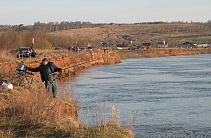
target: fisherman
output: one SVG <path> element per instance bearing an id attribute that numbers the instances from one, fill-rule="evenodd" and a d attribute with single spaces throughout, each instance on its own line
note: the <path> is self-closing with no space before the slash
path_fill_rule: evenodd
<path id="1" fill-rule="evenodd" d="M 57 74 L 54 72 L 61 72 L 64 70 L 60 68 L 59 68 L 52 62 L 48 62 L 48 59 L 46 58 L 45 57 L 42 61 L 42 62 L 39 67 L 35 68 L 33 68 L 27 67 L 28 70 L 34 72 L 40 72 L 41 78 L 44 83 L 45 81 L 45 86 L 48 90 L 48 96 L 50 96 L 51 86 L 52 86 L 53 97 L 55 98 L 57 94 L 57 82 L 56 77 L 57 79 Z"/>

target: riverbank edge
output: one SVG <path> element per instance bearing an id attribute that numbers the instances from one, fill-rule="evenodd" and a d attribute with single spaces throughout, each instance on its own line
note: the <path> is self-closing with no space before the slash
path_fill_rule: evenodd
<path id="1" fill-rule="evenodd" d="M 209 48 L 195 48 L 191 49 L 179 48 L 159 48 L 157 49 L 151 49 L 135 50 L 122 50 L 118 53 L 122 60 L 124 59 L 137 58 L 147 58 L 160 57 L 175 56 L 188 55 L 205 54 L 211 54 L 211 49 Z"/>
<path id="2" fill-rule="evenodd" d="M 63 77 L 71 75 L 82 69 L 87 68 L 94 66 L 101 65 L 116 64 L 122 62 L 116 51 L 102 52 L 89 52 L 81 54 L 64 55 L 56 56 L 49 56 L 47 57 L 49 61 L 54 63 L 58 67 L 65 69 L 63 74 L 59 77 Z M 84 137 L 84 133 L 88 135 L 97 135 L 101 137 L 106 136 L 110 137 L 114 137 L 118 136 L 128 138 L 134 137 L 133 131 L 121 128 L 119 124 L 105 123 L 105 126 L 88 127 L 83 125 L 79 123 L 77 116 L 78 116 L 78 110 L 75 103 L 71 102 L 73 100 L 68 101 L 64 101 L 59 97 L 54 100 L 56 103 L 60 98 L 59 111 L 61 113 L 68 111 L 75 114 L 74 115 L 70 114 L 67 117 L 72 119 L 67 122 L 67 126 L 71 121 L 71 126 L 75 127 L 74 129 L 78 130 L 85 129 L 83 133 L 79 134 L 73 134 Z M 27 126 L 23 127 L 22 130 L 19 128 L 19 124 L 15 125 L 15 127 L 13 123 L 11 127 L 9 124 L 9 128 L 17 128 L 16 132 L 12 133 L 12 130 L 9 135 L 7 131 L 2 131 L 2 135 L 7 136 L 17 136 L 24 135 L 23 131 L 31 131 L 35 131 L 32 133 L 28 133 L 27 135 L 35 136 L 35 133 L 40 133 L 40 130 L 37 130 L 37 126 L 32 127 L 28 130 Z M 1 69 L 5 68 L 5 76 L 4 80 L 10 81 L 12 77 L 19 62 L 12 62 L 8 63 L 4 63 L 0 64 Z M 33 60 L 28 59 L 20 62 L 31 67 L 35 67 L 39 66 L 43 57 Z M 18 86 L 14 86 L 13 92 L 11 96 L 14 98 L 15 93 L 25 93 L 25 91 L 30 91 L 32 92 L 31 88 L 22 88 L 21 87 L 21 91 L 16 89 L 20 89 Z M 54 134 L 59 135 L 56 128 L 49 126 L 44 126 L 44 128 L 49 130 L 51 134 L 48 132 L 41 132 L 45 135 L 52 135 Z M 5 92 L 5 90 L 0 90 L 0 97 L 4 97 L 9 94 L 10 96 L 11 91 Z M 40 79 L 39 73 L 34 73 L 34 78 Z M 5 113 L 5 108 L 10 107 L 10 104 L 0 110 Z M 8 125 L 4 126 L 3 124 L 0 124 L 2 128 L 6 129 Z M 2 101 L 9 103 L 7 99 L 11 98 L 7 98 Z M 38 85 L 43 85 L 40 81 Z M 5 103 L 0 102 L 3 106 Z M 65 129 L 60 131 L 67 131 Z M 11 74 L 7 76 L 6 74 Z M 63 117 L 65 118 L 67 116 L 67 115 Z M 56 131 L 54 133 L 54 128 Z"/>
<path id="3" fill-rule="evenodd" d="M 101 51 L 95 52 L 86 52 L 78 54 L 79 53 L 71 54 L 63 54 L 52 56 L 46 56 L 50 62 L 52 62 L 57 66 L 64 69 L 64 73 L 60 75 L 64 77 L 66 76 L 73 75 L 78 71 L 85 68 L 89 68 L 94 66 L 103 65 L 117 64 L 122 62 L 121 60 L 125 59 L 134 58 L 147 58 L 160 57 L 175 56 L 186 55 L 207 54 L 211 54 L 211 49 L 201 48 L 188 49 L 180 48 L 182 49 L 170 48 L 161 48 L 159 49 L 154 49 L 132 50 L 117 50 L 119 51 L 108 50 L 105 52 Z M 29 67 L 38 67 L 45 56 L 41 57 L 32 60 L 32 59 L 21 60 L 21 59 L 14 61 L 0 63 L 1 75 L 0 73 L 2 79 L 5 80 L 10 80 L 12 75 L 14 74 L 18 63 L 22 63 L 28 66 Z M 40 75 L 38 74 L 36 73 L 36 75 Z"/>
<path id="4" fill-rule="evenodd" d="M 119 56 L 117 51 L 108 51 L 106 52 L 100 51 L 96 52 L 92 52 L 78 53 L 71 54 L 73 53 L 67 54 L 63 54 L 61 53 L 60 55 L 50 56 L 45 57 L 45 56 L 34 59 L 26 58 L 28 59 L 22 60 L 20 59 L 15 61 L 0 63 L 1 72 L 1 76 L 2 74 L 7 77 L 4 78 L 6 80 L 11 79 L 11 77 L 16 70 L 18 63 L 22 63 L 29 67 L 38 67 L 40 64 L 43 58 L 47 58 L 49 62 L 53 62 L 57 67 L 62 68 L 64 69 L 64 73 L 60 75 L 64 76 L 68 76 L 74 74 L 79 70 L 90 67 L 100 65 L 105 65 L 121 63 L 121 59 Z M 35 75 L 39 75 L 39 73 L 34 73 Z"/>

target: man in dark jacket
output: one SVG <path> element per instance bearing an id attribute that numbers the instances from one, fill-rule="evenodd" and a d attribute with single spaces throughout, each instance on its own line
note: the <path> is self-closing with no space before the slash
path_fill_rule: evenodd
<path id="1" fill-rule="evenodd" d="M 40 72 L 41 78 L 44 83 L 45 81 L 45 87 L 48 88 L 48 96 L 50 95 L 51 87 L 52 86 L 53 97 L 56 97 L 57 93 L 57 85 L 56 76 L 58 75 L 53 73 L 59 71 L 60 72 L 64 70 L 55 66 L 53 62 L 48 62 L 48 59 L 46 58 L 45 57 L 42 61 L 42 62 L 39 67 L 35 68 L 29 68 L 31 67 L 26 68 L 30 71 L 35 72 Z"/>

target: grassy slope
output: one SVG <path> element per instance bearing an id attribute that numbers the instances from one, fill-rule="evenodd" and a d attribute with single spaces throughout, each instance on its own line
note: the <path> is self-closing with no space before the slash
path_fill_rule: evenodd
<path id="1" fill-rule="evenodd" d="M 190 41 L 199 39 L 203 39 L 205 40 L 209 39 L 211 42 L 211 36 L 209 36 L 211 33 L 211 27 L 209 30 L 209 27 L 204 24 L 198 24 L 194 23 L 196 24 L 155 24 L 133 25 L 115 25 L 113 26 L 109 25 L 105 25 L 101 27 L 89 28 L 74 29 L 62 31 L 59 31 L 51 33 L 50 34 L 58 36 L 62 36 L 81 37 L 87 37 L 92 39 L 93 40 L 103 41 L 107 41 L 111 39 L 115 39 L 117 43 L 121 43 L 125 40 L 130 40 L 130 39 L 134 40 L 138 44 L 140 44 L 144 42 L 158 41 L 172 41 L 170 42 L 179 41 L 183 42 Z"/>

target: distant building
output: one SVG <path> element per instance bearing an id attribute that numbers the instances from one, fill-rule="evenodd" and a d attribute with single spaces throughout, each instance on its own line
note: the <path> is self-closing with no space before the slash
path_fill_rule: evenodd
<path id="1" fill-rule="evenodd" d="M 159 49 L 160 48 L 167 48 L 168 46 L 168 42 L 164 41 L 162 42 L 158 42 L 157 44 Z"/>
<path id="2" fill-rule="evenodd" d="M 142 46 L 146 49 L 150 49 L 151 47 L 151 43 L 142 43 Z"/>
<path id="3" fill-rule="evenodd" d="M 208 46 L 208 44 L 198 44 L 197 43 L 196 48 L 207 48 Z"/>
<path id="4" fill-rule="evenodd" d="M 181 47 L 184 48 L 191 48 L 196 47 L 193 43 L 189 42 L 185 42 L 181 44 Z"/>

